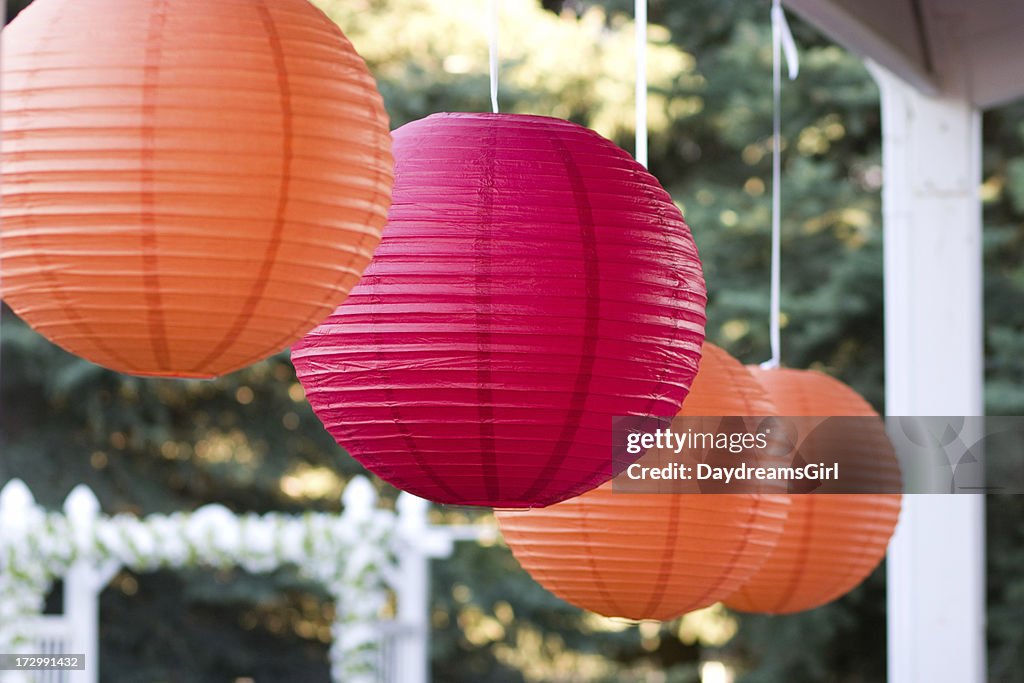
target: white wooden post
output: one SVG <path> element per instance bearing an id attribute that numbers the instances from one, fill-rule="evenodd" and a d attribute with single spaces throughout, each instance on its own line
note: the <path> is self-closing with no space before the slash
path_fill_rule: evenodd
<path id="1" fill-rule="evenodd" d="M 941 96 L 928 97 L 882 68 L 871 68 L 881 90 L 884 176 L 883 192 L 886 377 L 886 400 L 888 415 L 942 416 L 983 414 L 982 279 L 981 213 L 979 197 L 981 140 L 980 112 L 966 99 L 966 79 L 954 79 L 955 68 Z M 984 497 L 979 495 L 905 495 L 901 519 L 888 554 L 888 683 L 985 682 Z"/>
<path id="2" fill-rule="evenodd" d="M 33 521 L 38 521 L 43 511 L 38 507 L 28 486 L 21 479 L 11 479 L 0 490 L 0 541 L 19 543 L 25 543 Z M 15 642 L 24 635 L 13 621 L 24 618 L 24 605 L 0 605 L 0 650 L 5 654 L 31 654 L 35 645 L 29 646 L 24 642 Z M 23 683 L 29 679 L 28 672 L 0 671 L 0 681 L 7 683 Z M 41 596 L 33 596 L 31 609 L 38 609 L 42 605 L 36 600 Z M 17 598 L 28 598 L 20 594 Z"/>
<path id="3" fill-rule="evenodd" d="M 85 655 L 85 669 L 68 672 L 68 683 L 97 683 L 99 679 L 99 595 L 120 568 L 116 561 L 97 566 L 92 555 L 92 546 L 95 541 L 94 528 L 101 512 L 100 504 L 91 490 L 82 484 L 74 488 L 65 501 L 64 508 L 65 514 L 71 525 L 73 536 L 80 558 L 73 563 L 63 578 L 64 619 L 69 631 L 69 653 L 81 653 Z"/>
<path id="4" fill-rule="evenodd" d="M 395 680 L 404 683 L 426 683 L 430 680 L 429 631 L 430 588 L 429 583 L 429 558 L 420 547 L 418 541 L 426 533 L 428 502 L 422 499 L 411 495 L 402 495 L 397 502 L 400 519 L 400 532 L 407 542 L 403 543 L 399 561 L 400 585 L 396 586 L 398 613 L 398 622 L 403 629 L 395 645 Z"/>
<path id="5" fill-rule="evenodd" d="M 429 525 L 427 515 L 429 508 L 428 501 L 404 492 L 397 501 L 401 547 L 399 562 L 400 580 L 395 588 L 397 595 L 399 634 L 394 650 L 395 680 L 401 683 L 428 683 L 431 679 L 429 646 L 430 624 L 430 559 L 449 556 L 453 548 L 452 538 L 443 527 Z"/>
<path id="6" fill-rule="evenodd" d="M 68 683 L 97 683 L 99 666 L 98 609 L 97 595 L 92 589 L 92 567 L 87 563 L 75 562 L 64 577 L 64 616 L 69 632 L 69 649 L 74 653 L 85 654 L 85 670 L 67 672 Z"/>

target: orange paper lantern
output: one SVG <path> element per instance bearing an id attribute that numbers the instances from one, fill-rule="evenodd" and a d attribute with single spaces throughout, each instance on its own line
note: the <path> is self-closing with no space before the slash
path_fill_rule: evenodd
<path id="1" fill-rule="evenodd" d="M 364 63 L 337 26 L 305 0 L 36 0 L 3 31 L 2 249 L 3 299 L 32 327 L 67 350 L 104 366 L 135 375 L 211 377 L 237 369 L 283 349 L 306 333 L 341 303 L 370 260 L 386 220 L 393 175 L 388 121 L 376 86 Z"/>
<path id="2" fill-rule="evenodd" d="M 901 503 L 900 494 L 807 494 L 791 496 L 790 512 L 784 531 L 767 562 L 737 592 L 725 600 L 726 605 L 739 611 L 780 614 L 807 610 L 832 601 L 858 586 L 882 560 L 898 519 Z M 750 368 L 756 378 L 761 381 L 782 416 L 856 416 L 876 419 L 844 421 L 811 444 L 804 433 L 797 436 L 801 456 L 806 460 L 842 461 L 841 478 L 872 482 L 873 490 L 898 490 L 900 471 L 883 423 L 868 402 L 844 384 L 822 373 L 811 371 Z M 814 421 L 798 421 L 799 431 L 807 432 Z M 859 462 L 863 471 L 855 470 Z"/>
<path id="3" fill-rule="evenodd" d="M 551 507 L 522 511 L 496 511 L 504 537 L 521 565 L 548 590 L 572 604 L 607 616 L 665 620 L 714 603 L 733 592 L 764 563 L 783 527 L 788 505 L 787 496 L 743 494 L 728 495 L 615 493 L 611 483 Z M 768 416 L 775 411 L 762 388 L 742 365 L 719 348 L 705 342 L 700 368 L 680 414 L 684 416 Z"/>

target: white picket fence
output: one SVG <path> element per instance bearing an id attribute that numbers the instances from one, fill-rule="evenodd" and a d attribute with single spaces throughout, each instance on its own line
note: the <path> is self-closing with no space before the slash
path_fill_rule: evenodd
<path id="1" fill-rule="evenodd" d="M 68 621 L 64 616 L 45 615 L 35 618 L 29 626 L 33 643 L 32 648 L 34 652 L 47 655 L 63 655 L 74 653 L 72 630 Z M 36 683 L 72 683 L 70 672 L 58 670 L 33 672 Z"/>
<path id="2" fill-rule="evenodd" d="M 98 683 L 101 664 L 98 660 L 99 594 L 122 568 L 142 569 L 174 565 L 167 560 L 126 559 L 126 550 L 111 547 L 122 537 L 136 554 L 139 546 L 166 544 L 168 532 L 190 538 L 189 555 L 196 555 L 196 544 L 211 560 L 197 562 L 222 567 L 232 562 L 251 570 L 255 565 L 268 572 L 280 564 L 307 565 L 295 546 L 279 563 L 243 545 L 247 525 L 259 524 L 262 544 L 273 547 L 289 542 L 311 549 L 310 566 L 329 561 L 352 564 L 354 568 L 337 567 L 335 572 L 312 572 L 333 589 L 339 615 L 334 627 L 335 645 L 331 650 L 333 680 L 383 683 L 427 683 L 429 679 L 429 593 L 430 561 L 450 556 L 454 542 L 494 535 L 492 527 L 431 525 L 427 521 L 428 502 L 403 493 L 394 512 L 380 509 L 372 485 L 358 477 L 346 487 L 342 516 L 308 515 L 289 518 L 283 515 L 234 517 L 224 508 L 200 510 L 190 515 L 154 516 L 139 520 L 100 516 L 98 501 L 90 490 L 80 485 L 67 498 L 63 514 L 41 511 L 22 482 L 13 480 L 0 491 L 0 552 L 6 541 L 8 558 L 22 556 L 27 564 L 35 556 L 24 548 L 64 542 L 80 547 L 65 565 L 50 557 L 48 562 L 58 568 L 48 580 L 63 579 L 63 614 L 41 615 L 43 595 L 37 595 L 30 613 L 6 625 L 6 636 L 17 652 L 47 654 L 86 654 L 85 671 L 0 672 L 0 683 Z M 0 615 L 25 611 L 23 595 L 12 605 L 2 603 L 17 594 L 17 560 L 6 559 L 0 571 L 0 603 Z M 393 617 L 381 618 L 377 609 L 347 609 L 346 599 L 380 606 L 381 589 L 393 596 L 396 609 Z M 219 526 L 235 530 L 220 541 L 206 540 Z M 308 534 L 306 544 L 294 542 L 297 534 Z M 324 548 L 325 541 L 337 541 L 337 548 Z M 96 545 L 104 552 L 85 552 Z M 269 529 L 278 536 L 263 539 Z M 142 531 L 156 529 L 150 539 Z M 321 532 L 313 544 L 313 529 Z M 357 657 L 358 663 L 340 660 Z"/>

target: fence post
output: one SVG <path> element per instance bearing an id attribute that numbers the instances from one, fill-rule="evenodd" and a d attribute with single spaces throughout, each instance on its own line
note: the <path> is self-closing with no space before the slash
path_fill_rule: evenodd
<path id="1" fill-rule="evenodd" d="M 418 543 L 427 530 L 427 512 L 429 504 L 426 500 L 407 494 L 402 494 L 396 503 L 399 515 L 399 531 L 402 540 L 399 561 L 400 580 L 395 588 L 397 593 L 398 622 L 401 629 L 394 648 L 396 679 L 402 683 L 428 683 L 430 678 L 429 635 L 430 588 L 429 583 L 429 558 Z"/>
<path id="2" fill-rule="evenodd" d="M 31 530 L 32 521 L 37 521 L 42 511 L 36 504 L 31 492 L 25 483 L 19 479 L 11 479 L 0 491 L 0 549 L 7 550 L 4 543 L 24 543 Z M 0 622 L 0 651 L 13 654 L 24 654 L 30 652 L 33 647 L 18 638 L 25 634 L 15 621 L 32 617 L 41 604 L 40 596 L 33 596 L 32 614 L 26 614 L 26 605 L 22 604 L 0 606 L 0 612 L 4 617 Z M 0 673 L 0 681 L 7 683 L 25 683 L 30 680 L 30 673 L 10 671 Z M 12 578 L 0 573 L 0 587 L 10 590 Z"/>
<path id="3" fill-rule="evenodd" d="M 95 527 L 101 511 L 99 502 L 88 486 L 78 485 L 70 493 L 64 503 L 64 512 L 71 526 L 76 553 L 76 558 L 64 577 L 63 595 L 64 605 L 64 621 L 68 628 L 70 653 L 81 653 L 85 655 L 85 670 L 69 672 L 68 683 L 97 683 L 100 662 L 99 651 L 99 595 L 120 568 L 115 561 L 98 566 L 95 554 Z"/>

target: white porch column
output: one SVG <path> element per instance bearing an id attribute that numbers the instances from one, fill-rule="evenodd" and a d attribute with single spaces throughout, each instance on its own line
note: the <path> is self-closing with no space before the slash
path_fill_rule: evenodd
<path id="1" fill-rule="evenodd" d="M 963 96 L 962 84 L 953 84 L 939 97 L 928 97 L 883 69 L 872 67 L 881 92 L 884 178 L 883 192 L 886 374 L 887 413 L 891 415 L 983 415 L 982 278 L 981 212 L 979 199 L 981 140 L 980 112 Z M 979 495 L 905 495 L 901 520 L 888 552 L 888 683 L 985 682 L 984 497 Z"/>

